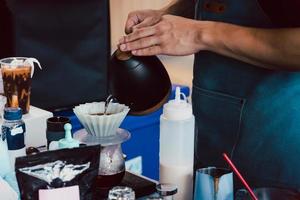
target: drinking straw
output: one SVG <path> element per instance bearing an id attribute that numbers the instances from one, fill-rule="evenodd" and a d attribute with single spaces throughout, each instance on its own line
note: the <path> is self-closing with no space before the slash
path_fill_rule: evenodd
<path id="1" fill-rule="evenodd" d="M 227 163 L 229 164 L 232 169 L 241 181 L 250 194 L 250 195 L 252 199 L 253 200 L 258 200 L 258 199 L 255 195 L 254 193 L 245 180 L 237 169 L 233 163 L 227 155 L 228 154 L 224 153 L 222 154 Z"/>

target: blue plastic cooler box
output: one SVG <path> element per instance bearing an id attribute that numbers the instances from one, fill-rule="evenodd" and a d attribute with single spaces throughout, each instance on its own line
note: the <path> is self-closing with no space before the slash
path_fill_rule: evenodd
<path id="1" fill-rule="evenodd" d="M 141 156 L 142 160 L 142 175 L 146 176 L 153 179 L 158 180 L 159 178 L 159 126 L 160 116 L 162 113 L 162 107 L 158 110 L 150 114 L 142 116 L 132 116 L 128 115 L 125 119 L 121 125 L 121 128 L 128 130 L 131 134 L 131 139 L 126 142 L 122 145 L 123 152 L 127 155 L 127 160 Z M 82 128 L 83 127 L 77 118 L 72 111 L 66 111 L 62 112 L 54 113 L 55 115 L 66 116 L 70 118 L 74 132 Z M 170 95 L 169 99 L 175 99 L 175 91 L 176 85 L 180 87 L 182 92 L 188 97 L 190 94 L 190 90 L 188 86 L 172 84 L 172 92 Z"/>

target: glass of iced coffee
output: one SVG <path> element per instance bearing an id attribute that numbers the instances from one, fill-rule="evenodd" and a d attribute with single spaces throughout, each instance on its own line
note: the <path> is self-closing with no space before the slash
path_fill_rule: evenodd
<path id="1" fill-rule="evenodd" d="M 2 76 L 4 93 L 7 98 L 7 107 L 21 107 L 23 114 L 29 113 L 30 104 L 31 82 L 31 76 L 33 68 L 33 64 L 30 59 L 23 57 L 14 57 L 10 58 L 5 58 L 0 60 Z"/>

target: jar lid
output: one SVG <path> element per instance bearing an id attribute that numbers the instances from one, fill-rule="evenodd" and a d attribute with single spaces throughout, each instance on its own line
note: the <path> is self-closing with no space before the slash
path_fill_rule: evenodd
<path id="1" fill-rule="evenodd" d="M 158 184 L 156 187 L 157 193 L 162 196 L 171 196 L 176 194 L 178 190 L 176 185 L 165 183 L 160 183 L 162 184 Z"/>
<path id="2" fill-rule="evenodd" d="M 18 120 L 22 118 L 22 109 L 20 108 L 16 108 L 8 107 L 4 109 L 4 119 L 7 120 Z"/>

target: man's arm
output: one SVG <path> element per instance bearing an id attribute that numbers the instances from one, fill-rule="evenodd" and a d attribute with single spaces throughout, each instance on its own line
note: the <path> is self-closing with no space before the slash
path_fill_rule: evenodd
<path id="1" fill-rule="evenodd" d="M 269 29 L 250 28 L 217 22 L 206 22 L 210 24 L 207 29 L 202 31 L 202 41 L 204 44 L 203 50 L 208 50 L 227 56 L 258 66 L 265 68 L 279 70 L 300 70 L 300 28 Z"/>
<path id="2" fill-rule="evenodd" d="M 188 55 L 204 50 L 215 52 L 219 54 L 237 59 L 260 67 L 277 70 L 300 70 L 300 28 L 270 29 L 265 29 L 246 27 L 226 23 L 210 21 L 198 21 L 170 15 L 164 15 L 160 21 L 155 25 L 142 28 L 124 37 L 120 44 L 121 51 L 130 51 L 135 55 L 155 55 L 159 54 L 174 55 Z"/>

